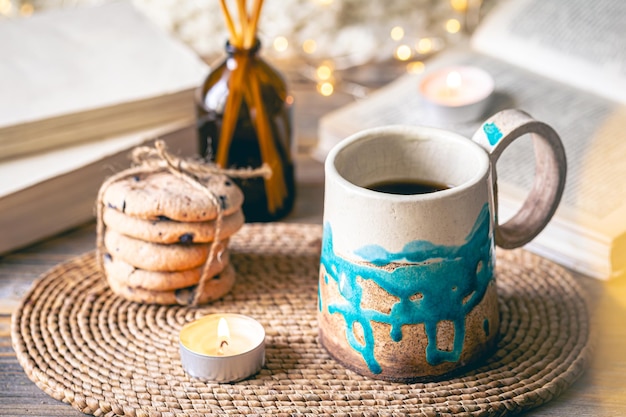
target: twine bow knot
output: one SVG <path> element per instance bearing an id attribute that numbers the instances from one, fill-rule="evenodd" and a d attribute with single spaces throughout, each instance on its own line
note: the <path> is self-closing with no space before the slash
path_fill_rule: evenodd
<path id="1" fill-rule="evenodd" d="M 205 161 L 180 158 L 168 152 L 165 144 L 161 139 L 154 142 L 154 148 L 146 146 L 135 147 L 132 152 L 131 156 L 134 165 L 147 168 L 152 171 L 156 172 L 167 169 L 171 173 L 181 178 L 190 183 L 197 183 L 201 178 L 213 175 L 224 175 L 234 178 L 239 178 L 243 179 L 259 177 L 267 178 L 271 178 L 272 171 L 268 164 L 264 164 L 258 168 L 254 169 L 250 168 L 228 169 L 223 168 Z M 202 188 L 207 188 L 202 183 Z"/>

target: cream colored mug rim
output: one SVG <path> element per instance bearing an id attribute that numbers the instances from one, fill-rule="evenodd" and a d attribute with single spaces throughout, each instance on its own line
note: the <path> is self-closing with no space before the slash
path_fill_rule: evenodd
<path id="1" fill-rule="evenodd" d="M 383 197 L 395 201 L 416 201 L 433 200 L 448 197 L 452 197 L 462 193 L 484 180 L 489 173 L 490 161 L 487 151 L 470 139 L 464 136 L 448 130 L 433 127 L 400 125 L 386 126 L 366 129 L 347 137 L 332 148 L 325 161 L 325 170 L 327 180 L 331 178 L 344 188 L 358 194 L 373 197 Z M 476 174 L 462 183 L 448 189 L 431 193 L 406 195 L 385 193 L 368 189 L 351 182 L 338 172 L 335 162 L 340 153 L 350 147 L 368 140 L 373 140 L 385 135 L 406 136 L 419 140 L 426 138 L 447 142 L 452 142 L 459 146 L 459 152 L 469 151 L 475 153 L 477 166 Z"/>

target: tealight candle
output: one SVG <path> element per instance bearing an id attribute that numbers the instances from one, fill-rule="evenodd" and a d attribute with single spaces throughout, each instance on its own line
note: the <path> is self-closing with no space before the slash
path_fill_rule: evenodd
<path id="1" fill-rule="evenodd" d="M 237 314 L 224 313 L 208 315 L 185 325 L 180 332 L 180 350 L 183 369 L 191 376 L 218 382 L 233 382 L 244 379 L 258 372 L 265 363 L 265 331 L 260 323 L 248 316 Z"/>
<path id="2" fill-rule="evenodd" d="M 440 69 L 424 76 L 419 85 L 419 92 L 428 104 L 428 108 L 436 119 L 453 122 L 466 122 L 475 120 L 483 116 L 489 104 L 494 88 L 494 80 L 487 72 L 479 68 L 470 66 L 454 66 Z"/>

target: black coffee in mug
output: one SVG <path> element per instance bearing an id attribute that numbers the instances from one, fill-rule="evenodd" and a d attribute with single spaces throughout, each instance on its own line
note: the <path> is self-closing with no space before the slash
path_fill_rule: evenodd
<path id="1" fill-rule="evenodd" d="M 375 183 L 364 187 L 371 190 L 384 193 L 404 195 L 425 194 L 440 191 L 451 188 L 451 187 L 445 184 L 425 180 L 407 179 L 396 179 L 392 180 L 388 180 Z"/>

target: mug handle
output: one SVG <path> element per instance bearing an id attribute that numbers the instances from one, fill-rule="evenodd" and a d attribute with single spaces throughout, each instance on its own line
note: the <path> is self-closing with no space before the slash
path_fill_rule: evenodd
<path id="1" fill-rule="evenodd" d="M 566 157 L 563 145 L 556 131 L 546 124 L 535 120 L 525 112 L 515 109 L 507 109 L 497 113 L 484 122 L 471 139 L 487 150 L 491 161 L 491 174 L 496 218 L 495 241 L 498 246 L 507 249 L 519 247 L 529 242 L 542 231 L 554 214 L 560 201 L 564 188 L 567 168 Z M 532 137 L 535 159 L 535 176 L 532 188 L 518 212 L 504 224 L 500 225 L 497 220 L 498 206 L 497 178 L 496 163 L 503 151 L 516 139 L 528 133 Z"/>

